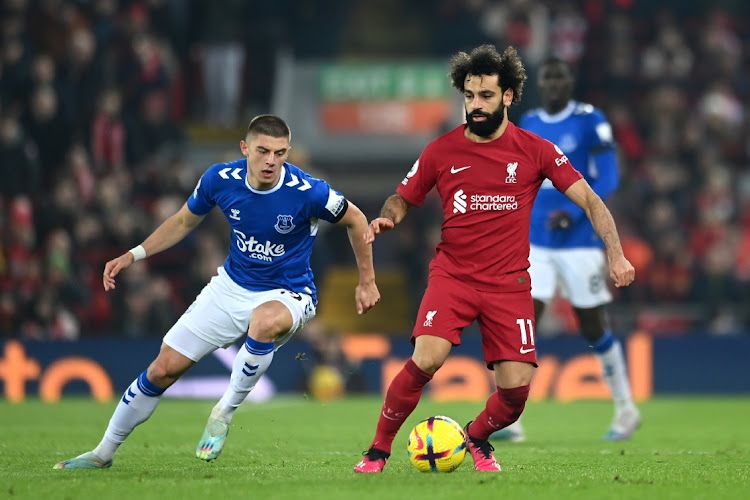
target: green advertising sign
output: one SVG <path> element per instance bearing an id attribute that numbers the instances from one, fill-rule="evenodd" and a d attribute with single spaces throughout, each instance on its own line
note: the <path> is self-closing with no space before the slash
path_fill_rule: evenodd
<path id="1" fill-rule="evenodd" d="M 379 64 L 366 63 L 325 65 L 320 68 L 318 76 L 319 97 L 324 101 L 361 101 L 439 99 L 452 96 L 452 89 L 448 75 L 448 67 L 440 63 L 420 62 L 418 63 L 401 63 Z"/>

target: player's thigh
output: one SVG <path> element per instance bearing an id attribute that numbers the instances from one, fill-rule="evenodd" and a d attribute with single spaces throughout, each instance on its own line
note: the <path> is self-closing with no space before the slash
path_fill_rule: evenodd
<path id="1" fill-rule="evenodd" d="M 514 361 L 530 363 L 536 366 L 535 323 L 533 300 L 529 291 L 508 293 L 494 293 L 486 292 L 482 293 L 481 310 L 478 322 L 482 338 L 482 346 L 486 364 L 490 369 L 497 361 Z"/>
<path id="2" fill-rule="evenodd" d="M 255 299 L 259 303 L 253 317 L 248 334 L 252 336 L 256 313 L 265 308 L 276 308 L 281 305 L 290 314 L 268 319 L 266 310 L 262 313 L 265 318 L 266 328 L 275 330 L 273 336 L 276 350 L 286 343 L 291 337 L 302 329 L 316 314 L 316 309 L 313 299 L 310 295 L 282 289 L 276 289 L 263 292 L 259 292 Z"/>
<path id="3" fill-rule="evenodd" d="M 439 276 L 431 276 L 428 281 L 428 285 L 420 305 L 412 335 L 411 341 L 413 345 L 416 338 L 422 335 L 430 335 L 446 339 L 453 345 L 460 345 L 460 336 L 464 328 L 473 322 L 478 315 L 480 298 L 476 290 L 455 279 Z"/>
<path id="4" fill-rule="evenodd" d="M 558 283 L 556 270 L 551 257 L 551 250 L 533 245 L 530 246 L 529 260 L 530 266 L 528 270 L 531 281 L 531 293 L 534 299 L 544 302 L 549 302 L 554 297 Z"/>
<path id="5" fill-rule="evenodd" d="M 196 362 L 211 351 L 209 346 L 213 346 L 214 349 L 231 345 L 246 334 L 250 315 L 257 304 L 253 299 L 253 293 L 234 283 L 221 268 L 219 274 L 211 279 L 165 337 L 165 342 L 179 351 L 181 347 L 191 348 L 190 356 L 183 352 Z M 185 331 L 189 332 L 203 342 L 194 341 Z"/>
<path id="6" fill-rule="evenodd" d="M 598 248 L 583 248 L 579 249 L 568 249 L 555 251 L 555 265 L 560 276 L 561 284 L 564 290 L 564 294 L 574 307 L 585 309 L 591 308 L 611 302 L 612 297 L 607 285 L 607 263 L 604 251 Z"/>

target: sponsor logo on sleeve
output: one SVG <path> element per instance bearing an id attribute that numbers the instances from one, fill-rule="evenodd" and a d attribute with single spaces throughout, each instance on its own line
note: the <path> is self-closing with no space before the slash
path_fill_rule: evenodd
<path id="1" fill-rule="evenodd" d="M 560 166 L 567 163 L 569 161 L 567 157 L 564 153 L 558 146 L 553 144 L 556 151 L 561 157 L 555 159 L 556 166 Z"/>
<path id="2" fill-rule="evenodd" d="M 334 217 L 338 216 L 343 208 L 345 199 L 342 195 L 329 188 L 329 194 L 327 202 L 325 207 Z"/>
<path id="3" fill-rule="evenodd" d="M 401 184 L 403 185 L 407 185 L 410 178 L 414 176 L 417 172 L 419 167 L 419 159 L 417 159 L 410 170 L 402 181 Z"/>

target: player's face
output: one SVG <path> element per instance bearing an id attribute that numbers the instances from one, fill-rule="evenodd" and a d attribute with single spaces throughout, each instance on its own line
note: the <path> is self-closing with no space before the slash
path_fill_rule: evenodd
<path id="1" fill-rule="evenodd" d="M 498 75 L 467 75 L 464 86 L 465 109 L 467 126 L 472 133 L 482 137 L 490 137 L 496 132 L 503 122 L 505 114 L 505 107 L 503 101 L 503 93 L 498 80 Z"/>
<path id="2" fill-rule="evenodd" d="M 247 141 L 243 140 L 240 144 L 243 154 L 247 159 L 247 178 L 250 185 L 255 189 L 263 190 L 273 188 L 278 181 L 282 171 L 282 166 L 288 157 L 290 146 L 288 137 L 273 137 L 261 134 L 246 137 Z"/>
<path id="3" fill-rule="evenodd" d="M 547 110 L 555 112 L 561 110 L 566 106 L 572 95 L 574 88 L 574 79 L 571 70 L 565 63 L 559 62 L 555 62 L 544 65 L 539 71 L 538 86 L 544 106 Z"/>

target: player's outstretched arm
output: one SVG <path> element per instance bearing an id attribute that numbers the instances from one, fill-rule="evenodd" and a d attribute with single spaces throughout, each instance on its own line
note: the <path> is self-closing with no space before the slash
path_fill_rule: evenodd
<path id="1" fill-rule="evenodd" d="M 364 314 L 380 300 L 380 294 L 376 285 L 371 244 L 365 241 L 368 230 L 367 219 L 358 207 L 349 201 L 347 211 L 338 223 L 346 226 L 350 242 L 355 255 L 359 274 L 359 283 L 355 290 L 355 301 L 357 313 Z"/>
<path id="2" fill-rule="evenodd" d="M 606 248 L 610 271 L 610 275 L 617 287 L 627 286 L 634 280 L 635 274 L 634 268 L 624 255 L 614 220 L 605 204 L 584 179 L 580 179 L 566 190 L 565 195 L 585 211 L 599 237 L 603 240 Z"/>
<path id="3" fill-rule="evenodd" d="M 158 253 L 171 247 L 183 239 L 188 234 L 204 219 L 205 215 L 201 216 L 192 213 L 185 203 L 180 210 L 166 220 L 139 246 L 142 253 L 140 259 Z M 131 266 L 135 261 L 136 254 L 129 251 L 106 263 L 103 275 L 103 283 L 105 291 L 115 289 L 115 277 L 123 270 Z"/>
<path id="4" fill-rule="evenodd" d="M 385 201 L 378 218 L 372 220 L 369 225 L 366 235 L 366 243 L 372 243 L 376 236 L 394 228 L 396 224 L 400 223 L 406 215 L 407 212 L 412 206 L 398 194 L 393 194 Z"/>

